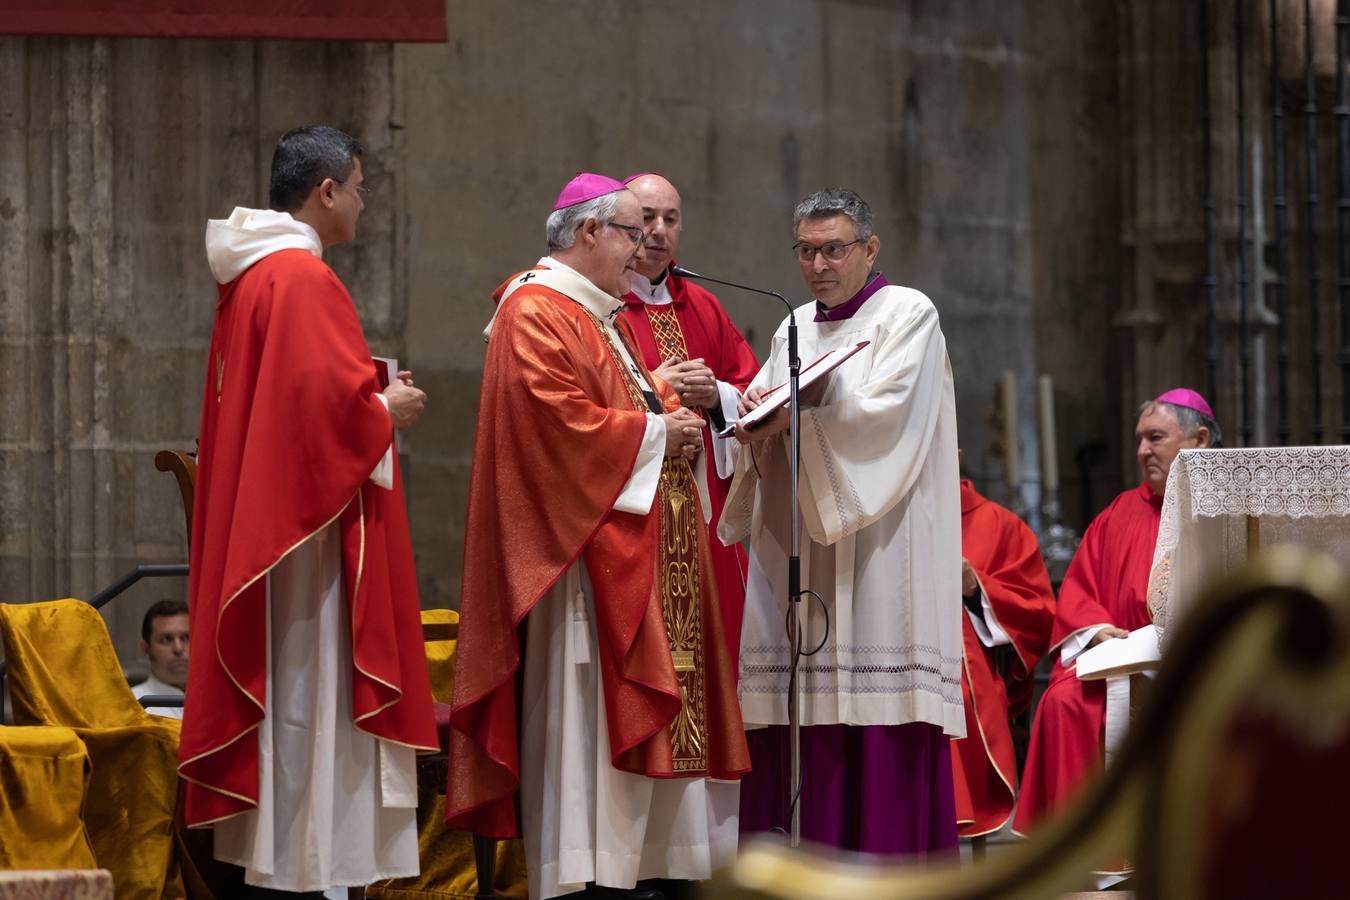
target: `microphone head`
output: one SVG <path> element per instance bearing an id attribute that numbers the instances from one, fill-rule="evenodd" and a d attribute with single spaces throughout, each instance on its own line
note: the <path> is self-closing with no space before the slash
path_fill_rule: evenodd
<path id="1" fill-rule="evenodd" d="M 700 279 L 705 277 L 680 265 L 677 264 L 670 267 L 670 272 L 677 276 L 687 278 Z"/>

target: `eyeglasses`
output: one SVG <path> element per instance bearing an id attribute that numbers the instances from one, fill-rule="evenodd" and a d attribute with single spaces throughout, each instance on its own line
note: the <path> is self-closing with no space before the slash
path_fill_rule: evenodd
<path id="1" fill-rule="evenodd" d="M 358 194 L 363 200 L 372 194 L 373 190 L 363 185 L 350 185 Z M 346 184 L 346 182 L 340 179 L 334 178 L 334 182 L 338 184 Z"/>
<path id="2" fill-rule="evenodd" d="M 818 252 L 829 262 L 839 262 L 846 258 L 851 252 L 851 246 L 864 242 L 864 239 L 860 238 L 846 243 L 836 241 L 832 241 L 820 246 L 813 245 L 805 242 L 798 242 L 792 246 L 800 262 L 806 263 L 814 261 Z"/>
<path id="3" fill-rule="evenodd" d="M 645 231 L 644 227 L 623 224 L 615 222 L 608 222 L 607 225 L 623 231 L 634 245 L 640 245 L 644 239 Z"/>

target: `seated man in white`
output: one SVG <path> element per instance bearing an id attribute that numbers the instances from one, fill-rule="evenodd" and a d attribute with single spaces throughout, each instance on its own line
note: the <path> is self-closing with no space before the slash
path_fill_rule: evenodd
<path id="1" fill-rule="evenodd" d="M 189 620 L 187 603 L 179 600 L 159 600 L 147 610 L 142 621 L 140 649 L 149 662 L 150 674 L 146 680 L 133 687 L 133 693 L 138 699 L 147 696 L 183 696 L 187 679 L 189 655 Z M 149 713 L 182 719 L 182 706 L 146 706 Z"/>

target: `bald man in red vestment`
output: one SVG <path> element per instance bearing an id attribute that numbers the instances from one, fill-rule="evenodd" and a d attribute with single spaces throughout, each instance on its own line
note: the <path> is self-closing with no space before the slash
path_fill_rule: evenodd
<path id="1" fill-rule="evenodd" d="M 624 317 L 630 323 L 645 365 L 675 388 L 683 404 L 705 415 L 710 426 L 736 418 L 736 407 L 742 392 L 761 367 L 751 348 L 712 293 L 669 271 L 675 260 L 684 223 L 679 193 L 671 182 L 657 173 L 630 176 L 625 182 L 642 204 L 645 227 L 644 258 L 639 260 L 631 279 L 632 288 L 625 296 Z M 738 659 L 745 589 L 746 553 L 740 542 L 726 547 L 714 532 L 721 515 L 733 471 L 728 443 L 713 434 L 713 427 L 704 426 L 703 440 L 707 450 L 701 463 L 706 470 L 711 510 L 709 543 L 725 631 L 732 659 Z"/>
<path id="2" fill-rule="evenodd" d="M 964 652 L 962 680 L 967 722 L 966 737 L 952 740 L 952 761 L 959 836 L 971 838 L 1001 829 L 1013 813 L 1017 780 L 1016 759 L 1009 722 L 1010 716 L 1030 701 L 1031 675 L 1049 643 L 1055 607 L 1049 576 L 1034 533 L 1016 514 L 982 497 L 968 480 L 961 481 L 964 622 L 963 627 Z M 995 668 L 994 647 L 1009 646 L 1015 657 L 1010 671 L 1002 676 Z"/>
<path id="3" fill-rule="evenodd" d="M 1220 435 L 1207 401 L 1193 390 L 1176 388 L 1142 405 L 1135 432 L 1141 484 L 1121 494 L 1092 521 L 1068 570 L 1059 595 L 1050 647 L 1061 655 L 1037 708 L 1022 788 L 1013 827 L 1021 834 L 1075 797 L 1085 782 L 1102 768 L 1106 682 L 1078 680 L 1074 660 L 1086 647 L 1123 636 L 1152 622 L 1145 599 L 1168 473 L 1179 450 L 1218 445 Z"/>

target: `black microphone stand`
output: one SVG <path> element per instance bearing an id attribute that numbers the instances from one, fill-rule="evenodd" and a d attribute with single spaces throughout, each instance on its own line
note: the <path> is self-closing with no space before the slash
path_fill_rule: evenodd
<path id="1" fill-rule="evenodd" d="M 801 786 L 799 685 L 797 675 L 802 650 L 801 589 L 798 476 L 800 452 L 800 433 L 799 380 L 801 365 L 798 349 L 798 336 L 793 307 L 785 297 L 777 292 L 748 286 L 703 275 L 674 264 L 669 271 L 676 276 L 710 282 L 777 298 L 788 311 L 789 431 L 791 535 L 790 553 L 788 559 L 788 599 L 792 613 L 788 618 L 788 637 L 792 657 L 789 681 L 788 712 L 790 769 L 789 800 L 790 817 L 789 830 L 789 844 L 794 847 L 800 844 L 800 810 L 797 802 Z"/>

